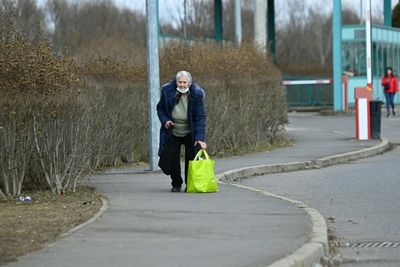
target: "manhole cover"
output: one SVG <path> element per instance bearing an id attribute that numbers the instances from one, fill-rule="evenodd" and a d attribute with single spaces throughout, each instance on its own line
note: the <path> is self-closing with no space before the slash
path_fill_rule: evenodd
<path id="1" fill-rule="evenodd" d="M 360 242 L 356 243 L 346 243 L 342 244 L 342 247 L 355 248 L 385 248 L 400 247 L 400 242 Z"/>

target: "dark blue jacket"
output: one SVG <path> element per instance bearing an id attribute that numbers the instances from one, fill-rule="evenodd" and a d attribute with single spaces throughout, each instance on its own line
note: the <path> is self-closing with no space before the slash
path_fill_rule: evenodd
<path id="1" fill-rule="evenodd" d="M 204 89 L 200 87 L 200 86 L 193 82 L 189 89 L 190 95 L 188 105 L 188 119 L 192 137 L 193 141 L 193 146 L 195 141 L 205 141 L 205 123 L 206 119 L 204 105 L 204 100 L 205 96 Z M 177 93 L 176 86 L 177 88 L 176 80 L 174 80 L 162 86 L 160 100 L 157 105 L 157 112 L 159 119 L 161 123 L 160 136 L 160 142 L 159 146 L 158 155 L 160 156 L 164 148 L 169 136 L 171 132 L 163 126 L 168 120 L 172 121 L 172 109 L 173 111 L 175 97 Z"/>

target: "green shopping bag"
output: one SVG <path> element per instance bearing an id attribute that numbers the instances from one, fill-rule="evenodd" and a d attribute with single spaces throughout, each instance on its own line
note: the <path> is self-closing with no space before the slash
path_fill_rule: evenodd
<path id="1" fill-rule="evenodd" d="M 214 164 L 215 164 L 214 160 L 210 159 L 208 153 L 202 148 L 195 156 L 194 160 L 189 161 L 188 172 L 187 188 L 187 192 L 191 193 L 202 192 L 202 193 L 209 192 L 207 193 L 214 192 L 218 192 L 218 185 L 217 180 L 214 173 Z M 203 154 L 205 158 L 200 158 Z"/>

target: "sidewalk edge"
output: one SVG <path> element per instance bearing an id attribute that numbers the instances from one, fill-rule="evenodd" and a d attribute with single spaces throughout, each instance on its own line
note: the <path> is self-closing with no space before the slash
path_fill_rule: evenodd
<path id="1" fill-rule="evenodd" d="M 316 168 L 331 166 L 345 162 L 352 161 L 373 156 L 383 153 L 391 148 L 391 143 L 386 139 L 382 139 L 380 144 L 367 148 L 355 151 L 340 154 L 326 157 L 323 157 L 319 159 L 314 162 Z"/>
<path id="2" fill-rule="evenodd" d="M 390 149 L 391 144 L 386 139 L 382 139 L 381 143 L 372 147 L 359 150 L 321 158 L 315 161 L 295 162 L 280 164 L 259 165 L 229 170 L 218 174 L 217 177 L 220 183 L 231 185 L 240 188 L 261 193 L 268 196 L 286 201 L 304 210 L 310 216 L 312 225 L 312 230 L 310 234 L 310 240 L 297 250 L 285 257 L 272 263 L 269 267 L 280 267 L 313 266 L 319 263 L 322 258 L 329 254 L 328 231 L 326 223 L 322 215 L 315 209 L 310 208 L 301 202 L 258 189 L 234 183 L 235 181 L 252 176 L 258 176 L 267 174 L 320 168 L 369 157 L 383 153 Z"/>
<path id="3" fill-rule="evenodd" d="M 88 220 L 76 226 L 64 233 L 59 236 L 58 239 L 64 238 L 76 232 L 86 226 L 94 222 L 103 215 L 108 208 L 109 207 L 109 203 L 107 199 L 103 197 L 101 198 L 102 202 L 102 205 L 97 213 L 92 217 Z"/>
<path id="4" fill-rule="evenodd" d="M 299 201 L 291 199 L 265 191 L 251 187 L 233 183 L 227 183 L 221 182 L 221 183 L 266 195 L 266 196 L 286 201 L 299 208 L 304 210 L 309 216 L 311 218 L 312 228 L 310 235 L 310 240 L 292 253 L 267 266 L 272 267 L 295 267 L 314 266 L 315 264 L 320 262 L 321 258 L 329 254 L 329 248 L 327 226 L 323 217 L 317 210 L 310 208 L 303 203 Z"/>
<path id="5" fill-rule="evenodd" d="M 301 162 L 292 162 L 279 164 L 267 164 L 245 167 L 229 170 L 221 173 L 220 181 L 229 183 L 252 176 L 259 176 L 269 174 L 295 171 L 313 169 L 317 169 L 356 160 L 373 156 L 384 152 L 390 149 L 391 145 L 387 139 L 382 139 L 381 143 L 377 145 L 359 150 L 325 157 L 320 158 L 316 160 L 312 160 Z"/>

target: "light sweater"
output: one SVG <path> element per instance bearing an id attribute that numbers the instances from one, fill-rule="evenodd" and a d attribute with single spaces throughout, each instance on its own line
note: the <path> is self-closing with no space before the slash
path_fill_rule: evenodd
<path id="1" fill-rule="evenodd" d="M 175 136 L 179 137 L 183 137 L 190 134 L 191 132 L 189 125 L 188 118 L 188 94 L 183 94 L 180 98 L 179 102 L 175 105 L 172 111 L 172 117 L 174 125 L 172 132 Z"/>

